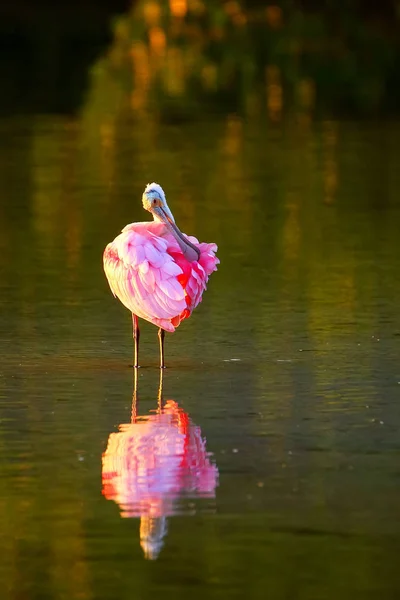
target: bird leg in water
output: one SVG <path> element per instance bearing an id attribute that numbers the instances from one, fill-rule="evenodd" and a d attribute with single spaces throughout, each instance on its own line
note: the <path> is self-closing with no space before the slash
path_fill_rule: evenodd
<path id="1" fill-rule="evenodd" d="M 139 346 L 140 332 L 138 322 L 138 317 L 132 313 L 133 330 L 134 348 L 134 368 L 138 368 L 139 366 L 138 362 L 139 352 Z"/>
<path id="2" fill-rule="evenodd" d="M 165 368 L 164 355 L 164 345 L 165 331 L 161 328 L 160 327 L 158 333 L 160 348 L 160 368 L 163 369 Z"/>

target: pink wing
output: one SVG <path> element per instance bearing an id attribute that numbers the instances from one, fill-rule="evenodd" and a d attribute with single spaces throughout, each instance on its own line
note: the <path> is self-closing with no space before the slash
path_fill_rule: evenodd
<path id="1" fill-rule="evenodd" d="M 219 260 L 214 256 L 218 246 L 214 244 L 199 243 L 196 238 L 188 237 L 200 250 L 200 260 L 190 263 L 186 260 L 175 239 L 162 223 L 153 222 L 129 224 L 114 241 L 106 247 L 104 254 L 104 268 L 112 293 L 133 313 L 172 333 L 183 319 L 187 318 L 200 302 L 210 274 L 215 270 Z"/>

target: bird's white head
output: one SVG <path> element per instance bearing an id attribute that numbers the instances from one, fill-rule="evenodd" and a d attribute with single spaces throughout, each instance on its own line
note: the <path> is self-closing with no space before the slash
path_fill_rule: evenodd
<path id="1" fill-rule="evenodd" d="M 165 194 L 161 186 L 156 183 L 149 183 L 146 187 L 142 196 L 143 207 L 153 215 L 154 220 L 163 222 L 176 239 L 184 255 L 189 262 L 199 260 L 200 256 L 200 252 L 198 248 L 188 240 L 186 236 L 181 232 L 175 223 L 175 220 L 167 204 Z"/>
<path id="2" fill-rule="evenodd" d="M 143 207 L 148 211 L 152 213 L 155 220 L 165 221 L 164 214 L 173 222 L 175 222 L 174 218 L 167 204 L 165 194 L 162 188 L 159 184 L 153 182 L 148 184 L 147 185 L 142 196 Z"/>

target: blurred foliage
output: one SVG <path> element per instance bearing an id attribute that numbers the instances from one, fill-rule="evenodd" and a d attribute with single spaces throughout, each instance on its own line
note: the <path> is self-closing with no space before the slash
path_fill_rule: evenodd
<path id="1" fill-rule="evenodd" d="M 294 3 L 285 2 L 248 8 L 237 0 L 218 2 L 211 0 L 141 0 L 132 4 L 131 12 L 115 19 L 113 26 L 114 41 L 108 54 L 95 70 L 97 81 L 107 80 L 111 72 L 126 92 L 134 109 L 148 108 L 181 118 L 211 109 L 234 110 L 244 113 L 257 114 L 267 111 L 271 119 L 278 120 L 284 111 L 295 108 L 307 112 L 326 111 L 354 113 L 362 115 L 397 109 L 400 98 L 400 44 L 398 15 L 391 21 L 373 16 L 363 16 L 351 1 L 337 7 L 324 4 L 323 8 L 305 11 L 297 8 Z"/>

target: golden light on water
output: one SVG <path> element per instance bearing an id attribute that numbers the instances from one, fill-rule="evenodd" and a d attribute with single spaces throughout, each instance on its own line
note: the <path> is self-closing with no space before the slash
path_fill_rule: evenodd
<path id="1" fill-rule="evenodd" d="M 161 5 L 157 2 L 151 0 L 143 3 L 143 17 L 145 22 L 149 27 L 158 25 L 161 19 Z"/>
<path id="2" fill-rule="evenodd" d="M 164 65 L 163 76 L 164 84 L 166 92 L 171 96 L 180 96 L 184 93 L 186 84 L 185 73 L 185 68 L 183 56 L 181 49 L 173 47 L 170 47 L 167 52 L 166 59 L 166 64 Z"/>
<path id="3" fill-rule="evenodd" d="M 283 103 L 283 93 L 282 89 L 280 69 L 276 65 L 271 65 L 266 68 L 267 101 L 267 108 L 269 117 L 274 121 L 280 121 Z"/>
<path id="4" fill-rule="evenodd" d="M 160 55 L 164 55 L 167 43 L 166 36 L 164 31 L 161 27 L 155 26 L 150 28 L 149 33 L 149 42 L 151 49 L 154 54 Z"/>
<path id="5" fill-rule="evenodd" d="M 324 200 L 325 204 L 331 204 L 334 202 L 339 182 L 338 179 L 338 173 L 336 153 L 337 141 L 337 124 L 333 121 L 326 121 L 324 124 L 323 140 L 324 148 L 324 187 L 325 195 Z"/>
<path id="6" fill-rule="evenodd" d="M 147 91 L 150 84 L 150 79 L 151 71 L 147 46 L 142 42 L 133 42 L 130 53 L 132 61 L 132 67 L 135 84 L 134 84 L 131 97 L 131 104 L 133 109 L 140 109 L 146 104 L 147 98 Z"/>

